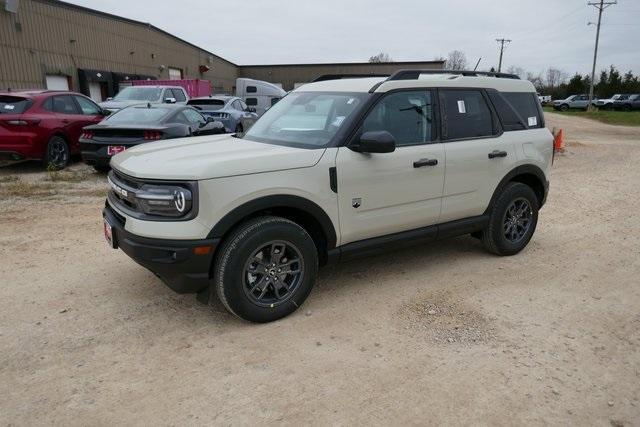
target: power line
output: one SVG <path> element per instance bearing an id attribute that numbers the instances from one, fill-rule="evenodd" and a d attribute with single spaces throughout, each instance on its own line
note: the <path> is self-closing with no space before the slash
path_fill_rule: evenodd
<path id="1" fill-rule="evenodd" d="M 617 4 L 617 0 L 613 0 L 609 1 L 600 0 L 599 2 L 588 2 L 588 5 L 596 7 L 598 10 L 598 17 L 596 37 L 595 44 L 592 69 L 590 84 L 589 96 L 589 100 L 588 109 L 593 109 L 592 104 L 594 88 L 594 83 L 596 64 L 600 31 L 603 10 L 610 6 Z"/>
<path id="2" fill-rule="evenodd" d="M 501 68 L 503 55 L 504 47 L 505 43 L 509 43 L 513 40 L 507 39 L 502 38 L 500 39 L 496 39 L 497 42 L 500 43 L 500 56 L 499 61 L 498 72 L 501 72 Z"/>

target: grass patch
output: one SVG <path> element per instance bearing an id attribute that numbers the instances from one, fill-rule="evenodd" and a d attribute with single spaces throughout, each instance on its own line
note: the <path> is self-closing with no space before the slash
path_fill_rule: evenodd
<path id="1" fill-rule="evenodd" d="M 54 184 L 45 182 L 29 182 L 18 179 L 18 180 L 8 182 L 0 185 L 0 195 L 7 197 L 27 197 L 50 196 L 57 194 Z"/>
<path id="2" fill-rule="evenodd" d="M 613 111 L 597 110 L 591 111 L 573 110 L 569 110 L 565 112 L 557 111 L 550 107 L 543 107 L 544 112 L 551 112 L 569 116 L 582 117 L 613 125 L 636 126 L 640 126 L 640 111 L 633 111 L 629 112 L 621 111 Z"/>

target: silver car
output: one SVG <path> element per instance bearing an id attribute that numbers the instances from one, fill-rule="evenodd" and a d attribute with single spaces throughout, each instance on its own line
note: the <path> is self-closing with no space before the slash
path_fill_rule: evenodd
<path id="1" fill-rule="evenodd" d="M 258 118 L 254 108 L 248 107 L 246 103 L 237 97 L 222 95 L 208 96 L 210 97 L 193 98 L 188 101 L 188 105 L 192 106 L 199 110 L 205 117 L 211 117 L 215 120 L 223 123 L 226 132 L 244 133 L 253 125 Z"/>
<path id="2" fill-rule="evenodd" d="M 564 111 L 571 109 L 581 109 L 585 110 L 588 108 L 589 100 L 589 95 L 582 94 L 580 95 L 572 95 L 567 98 L 563 100 L 559 100 L 553 101 L 553 107 L 555 110 Z M 594 105 L 597 100 L 597 97 L 593 97 Z"/>

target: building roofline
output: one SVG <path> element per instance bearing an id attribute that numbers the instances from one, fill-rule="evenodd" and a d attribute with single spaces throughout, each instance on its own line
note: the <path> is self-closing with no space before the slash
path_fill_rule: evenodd
<path id="1" fill-rule="evenodd" d="M 277 64 L 258 64 L 236 65 L 241 68 L 264 67 L 306 67 L 329 66 L 347 66 L 352 65 L 356 66 L 367 65 L 397 65 L 401 66 L 406 65 L 410 66 L 420 64 L 444 64 L 445 60 L 432 60 L 428 61 L 404 61 L 382 62 L 343 62 L 321 63 L 299 63 Z"/>
<path id="2" fill-rule="evenodd" d="M 90 8 L 74 4 L 59 0 L 34 0 L 42 3 L 79 11 L 90 14 L 110 19 L 146 27 L 168 36 L 180 42 L 188 45 L 214 57 L 215 57 L 232 65 L 238 67 L 238 65 L 220 56 L 198 46 L 149 23 L 139 21 Z"/>

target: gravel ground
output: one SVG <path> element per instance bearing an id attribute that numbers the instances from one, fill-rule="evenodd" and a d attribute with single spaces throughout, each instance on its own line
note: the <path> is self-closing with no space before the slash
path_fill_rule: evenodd
<path id="1" fill-rule="evenodd" d="M 29 164 L 0 168 L 0 421 L 6 425 L 105 425 L 110 424 L 165 425 L 347 424 L 640 425 L 640 151 L 640 129 L 608 126 L 590 120 L 546 114 L 550 126 L 564 127 L 567 150 L 556 158 L 548 203 L 540 214 L 538 229 L 528 248 L 516 257 L 501 258 L 486 253 L 476 239 L 467 236 L 322 269 L 316 289 L 298 313 L 266 326 L 245 323 L 227 314 L 219 304 L 212 309 L 198 304 L 193 296 L 176 295 L 120 251 L 109 250 L 102 240 L 100 214 L 105 189 L 104 178 L 77 164 L 68 175 L 50 177 Z M 28 189 L 34 196 L 19 197 Z"/>

